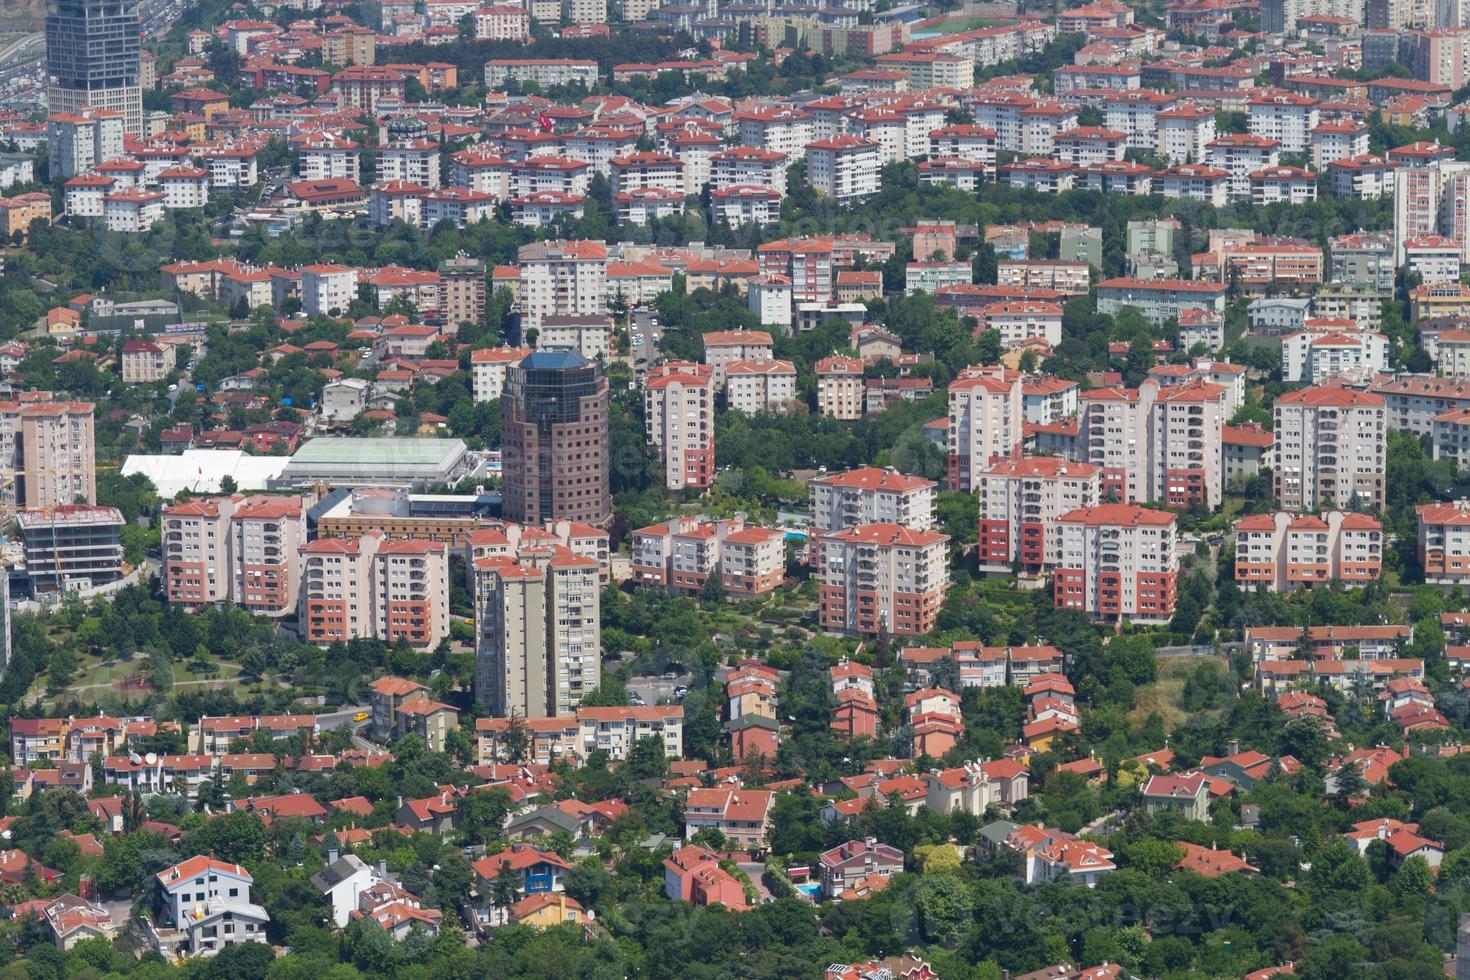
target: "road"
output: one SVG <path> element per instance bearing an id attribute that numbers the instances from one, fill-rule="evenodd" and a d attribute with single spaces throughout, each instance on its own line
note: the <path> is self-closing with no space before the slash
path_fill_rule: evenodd
<path id="1" fill-rule="evenodd" d="M 359 722 L 354 720 L 355 715 L 363 713 L 370 713 L 370 706 L 345 706 L 337 711 L 316 716 L 316 723 L 319 731 L 334 731 L 345 723 L 355 730 L 368 724 L 370 720 L 366 719 Z"/>

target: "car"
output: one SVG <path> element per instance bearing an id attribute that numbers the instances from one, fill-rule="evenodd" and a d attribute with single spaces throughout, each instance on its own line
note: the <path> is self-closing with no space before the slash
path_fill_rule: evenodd
<path id="1" fill-rule="evenodd" d="M 359 722 L 366 721 L 369 717 L 369 712 L 358 712 L 353 715 L 353 722 Z"/>

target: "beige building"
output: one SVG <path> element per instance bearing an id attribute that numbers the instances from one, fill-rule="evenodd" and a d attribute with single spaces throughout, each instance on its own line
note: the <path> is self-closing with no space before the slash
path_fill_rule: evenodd
<path id="1" fill-rule="evenodd" d="M 392 643 L 401 639 L 416 649 L 431 649 L 448 636 L 448 543 L 417 539 L 388 539 L 380 532 L 371 532 L 358 538 L 321 538 L 302 548 L 302 628 L 307 641 L 321 645 L 362 637 L 373 637 Z"/>
<path id="2" fill-rule="evenodd" d="M 175 346 L 169 343 L 161 343 L 148 339 L 125 341 L 122 346 L 120 367 L 122 379 L 125 384 L 157 383 L 165 380 L 175 366 Z"/>
<path id="3" fill-rule="evenodd" d="M 608 299 L 606 248 L 602 242 L 563 240 L 532 243 L 521 247 L 518 254 L 520 270 L 520 296 L 522 311 L 522 330 L 539 329 L 542 318 L 548 316 L 589 316 L 606 314 Z"/>
<path id="4" fill-rule="evenodd" d="M 1082 508 L 1062 516 L 1058 522 L 1061 562 L 1053 574 L 1054 604 L 1061 608 L 1074 609 L 1100 620 L 1166 621 L 1173 616 L 1178 569 L 1176 551 L 1177 518 L 1173 513 L 1118 503 Z"/>
<path id="5" fill-rule="evenodd" d="M 507 368 L 525 359 L 533 350 L 529 347 L 511 347 L 503 346 L 499 348 L 478 349 L 471 352 L 471 369 L 473 397 L 476 402 L 482 402 L 500 400 Z"/>
<path id="6" fill-rule="evenodd" d="M 773 412 L 790 411 L 796 402 L 796 368 L 790 361 L 768 359 L 764 360 L 742 360 L 729 363 L 726 367 L 726 403 L 728 408 L 753 415 L 764 411 Z"/>
<path id="7" fill-rule="evenodd" d="M 37 508 L 85 502 L 96 503 L 96 481 L 94 420 L 95 408 L 92 403 L 50 401 L 48 393 L 27 393 L 21 403 L 0 403 L 0 499 L 9 510 L 19 506 Z"/>
<path id="8" fill-rule="evenodd" d="M 948 387 L 948 481 L 950 489 L 968 493 L 977 485 L 979 476 L 997 462 L 1018 455 L 1022 438 L 1023 412 L 1022 383 L 1019 372 L 1008 378 L 997 368 L 968 368 Z"/>
<path id="9" fill-rule="evenodd" d="M 1199 380 L 1163 387 L 1150 378 L 1137 389 L 1101 388 L 1084 393 L 1080 398 L 1079 435 L 1081 453 L 1087 461 L 1102 468 L 1103 494 L 1129 503 L 1155 501 L 1183 507 L 1197 501 L 1212 507 L 1220 503 L 1224 475 L 1222 433 L 1227 417 L 1227 388 Z"/>
<path id="10" fill-rule="evenodd" d="M 837 355 L 819 360 L 815 366 L 818 388 L 818 413 L 842 420 L 857 420 L 865 414 L 865 391 L 863 365 L 861 359 Z"/>
<path id="11" fill-rule="evenodd" d="M 812 545 L 818 549 L 819 621 L 824 630 L 870 636 L 885 632 L 891 636 L 921 635 L 933 630 L 949 584 L 947 547 L 950 536 L 889 523 L 864 524 L 824 536 Z"/>
<path id="12" fill-rule="evenodd" d="M 651 369 L 645 377 L 645 417 L 649 444 L 658 447 L 663 465 L 665 487 L 669 489 L 706 488 L 713 482 L 715 463 L 715 431 L 714 418 L 716 383 L 714 368 L 690 362 L 672 361 Z"/>
<path id="13" fill-rule="evenodd" d="M 678 517 L 666 523 L 642 528 L 632 533 L 632 579 L 637 584 L 697 595 L 704 589 L 711 574 L 718 577 L 722 593 L 748 598 L 768 594 L 781 583 L 785 570 L 786 554 L 783 531 L 767 528 L 746 526 L 742 520 L 701 521 L 693 517 Z"/>
<path id="14" fill-rule="evenodd" d="M 584 695 L 600 683 L 600 568 L 597 562 L 558 546 L 523 548 L 515 558 L 487 558 L 476 562 L 476 699 L 490 714 L 531 716 L 571 715 Z"/>
<path id="15" fill-rule="evenodd" d="M 1287 510 L 1314 510 L 1331 502 L 1344 506 L 1355 501 L 1368 509 L 1384 506 L 1387 415 L 1385 399 L 1377 394 L 1324 386 L 1301 389 L 1279 397 L 1274 404 L 1275 494 L 1280 505 Z"/>
<path id="16" fill-rule="evenodd" d="M 1283 511 L 1249 516 L 1235 522 L 1235 579 L 1242 588 L 1261 588 L 1277 593 L 1334 582 L 1358 587 L 1381 578 L 1383 539 L 1381 522 L 1371 516 L 1333 510 L 1320 515 L 1299 515 Z"/>
<path id="17" fill-rule="evenodd" d="M 295 613 L 300 585 L 300 552 L 307 539 L 304 502 L 295 496 L 239 496 L 200 498 L 164 508 L 162 529 L 165 593 L 169 602 L 197 609 L 211 602 L 229 600 L 257 615 L 284 617 Z"/>
<path id="18" fill-rule="evenodd" d="M 711 331 L 703 335 L 704 352 L 704 363 L 714 369 L 718 384 L 724 384 L 726 366 L 737 361 L 761 361 L 773 359 L 772 337 L 767 331 L 741 330 L 730 331 Z"/>
<path id="19" fill-rule="evenodd" d="M 402 705 L 416 701 L 428 699 L 428 688 L 417 682 L 394 676 L 376 678 L 369 686 L 371 693 L 371 713 L 373 730 L 381 736 L 388 737 L 398 726 L 397 715 Z"/>
<path id="20" fill-rule="evenodd" d="M 421 738 L 430 752 L 446 752 L 449 733 L 458 727 L 458 713 L 452 706 L 422 698 L 400 703 L 395 716 L 394 740 L 414 733 Z"/>
<path id="21" fill-rule="evenodd" d="M 1101 501 L 1102 469 L 1092 464 L 1040 456 L 1001 461 L 981 475 L 975 489 L 978 500 L 978 564 L 981 571 L 1006 574 L 1018 565 L 1026 573 L 1039 574 L 1061 564 L 1061 542 L 1057 520 L 1076 509 L 1093 506 Z"/>
<path id="22" fill-rule="evenodd" d="M 1456 330 L 1442 331 L 1437 337 L 1436 369 L 1439 374 L 1454 378 L 1470 378 L 1470 330 Z"/>

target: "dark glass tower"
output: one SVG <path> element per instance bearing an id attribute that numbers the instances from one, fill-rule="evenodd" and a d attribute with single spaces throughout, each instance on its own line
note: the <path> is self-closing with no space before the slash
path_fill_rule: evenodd
<path id="1" fill-rule="evenodd" d="M 599 366 L 572 349 L 540 349 L 507 369 L 502 400 L 503 512 L 505 519 L 537 527 L 552 518 L 604 525 L 610 516 L 608 383 Z"/>
<path id="2" fill-rule="evenodd" d="M 75 113 L 86 107 L 107 109 L 123 113 L 125 129 L 130 133 L 142 134 L 142 107 L 139 83 L 140 59 L 140 20 L 137 0 L 49 0 L 46 22 L 46 68 L 49 79 L 48 98 L 51 113 Z"/>

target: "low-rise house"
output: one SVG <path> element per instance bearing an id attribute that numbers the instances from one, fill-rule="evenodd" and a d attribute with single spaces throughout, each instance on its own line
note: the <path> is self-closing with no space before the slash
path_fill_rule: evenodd
<path id="1" fill-rule="evenodd" d="M 157 934 L 160 951 L 173 956 L 212 956 L 227 946 L 248 942 L 264 942 L 269 915 L 264 908 L 249 901 L 253 877 L 243 867 L 202 856 L 196 856 L 160 871 L 156 876 L 162 891 L 165 907 L 162 921 L 172 929 L 158 929 Z"/>
<path id="2" fill-rule="evenodd" d="M 1187 820 L 1202 821 L 1208 819 L 1209 790 L 1209 778 L 1201 772 L 1183 774 L 1158 774 L 1150 777 L 1141 790 L 1141 795 L 1146 808 L 1152 813 L 1168 809 L 1177 811 Z"/>
<path id="3" fill-rule="evenodd" d="M 904 866 L 903 853 L 897 848 L 880 842 L 870 836 L 864 840 L 849 841 L 822 853 L 818 861 L 822 892 L 827 898 L 836 899 L 849 889 L 876 875 L 886 880 L 901 872 Z"/>
<path id="4" fill-rule="evenodd" d="M 687 845 L 677 849 L 663 862 L 666 898 L 676 901 L 688 901 L 695 905 L 720 904 L 731 910 L 745 910 L 749 908 L 742 883 L 721 867 L 718 857 L 708 850 L 697 845 Z"/>

